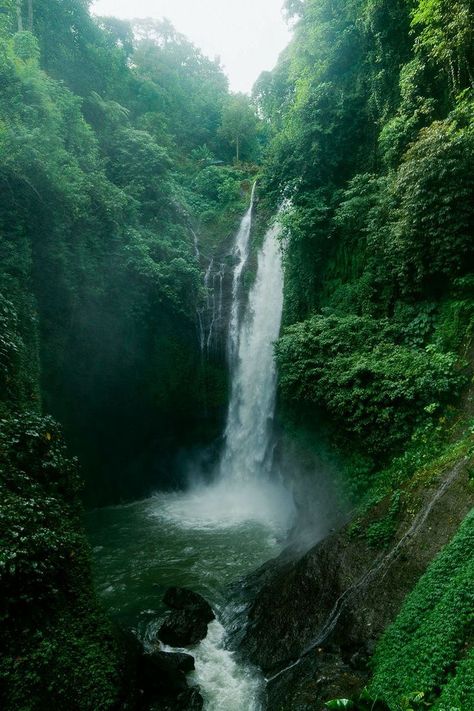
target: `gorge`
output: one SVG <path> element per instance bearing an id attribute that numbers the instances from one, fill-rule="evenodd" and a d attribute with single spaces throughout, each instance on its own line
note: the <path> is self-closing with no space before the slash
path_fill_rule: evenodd
<path id="1" fill-rule="evenodd" d="M 346 708 L 358 711 L 471 711 L 474 707 L 473 335 L 474 331 L 473 25 L 471 0 L 286 0 L 284 8 L 293 36 L 273 70 L 261 73 L 250 96 L 232 93 L 220 62 L 208 58 L 167 21 L 93 17 L 88 0 L 5 0 L 0 11 L 0 706 L 7 711 L 327 711 Z"/>
<path id="2" fill-rule="evenodd" d="M 248 208 L 237 233 L 232 253 L 236 256 L 231 289 L 230 316 L 228 330 L 228 356 L 231 373 L 231 394 L 222 451 L 209 484 L 199 481 L 199 473 L 191 474 L 187 492 L 154 495 L 153 499 L 135 505 L 97 511 L 89 516 L 90 537 L 94 546 L 96 574 L 104 602 L 118 620 L 133 626 L 141 640 L 153 650 L 164 609 L 154 609 L 168 587 L 175 584 L 201 592 L 218 612 L 218 620 L 211 624 L 207 638 L 191 651 L 197 661 L 194 674 L 208 709 L 261 709 L 262 682 L 255 672 L 234 660 L 232 652 L 226 649 L 226 636 L 222 622 L 233 613 L 226 598 L 226 586 L 278 553 L 294 517 L 291 496 L 277 476 L 272 466 L 273 423 L 276 389 L 276 374 L 272 346 L 279 334 L 283 300 L 283 277 L 278 222 L 267 232 L 259 252 L 256 277 L 246 305 L 242 304 L 240 284 L 243 269 L 248 258 L 255 187 L 254 183 Z"/>

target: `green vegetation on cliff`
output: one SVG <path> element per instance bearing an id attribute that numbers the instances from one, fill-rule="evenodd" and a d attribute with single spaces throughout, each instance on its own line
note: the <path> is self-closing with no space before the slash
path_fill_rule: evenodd
<path id="1" fill-rule="evenodd" d="M 207 59 L 166 22 L 142 22 L 134 26 L 107 18 L 95 23 L 88 14 L 88 3 L 35 0 L 32 31 L 16 32 L 15 2 L 1 15 L 0 68 L 2 98 L 0 112 L 0 289 L 17 318 L 29 354 L 36 399 L 63 424 L 68 440 L 84 467 L 88 500 L 93 504 L 143 494 L 154 484 L 169 485 L 175 476 L 173 458 L 178 448 L 214 437 L 225 398 L 221 396 L 206 422 L 201 415 L 205 408 L 195 314 L 205 295 L 192 230 L 201 238 L 203 248 L 212 253 L 217 233 L 223 238 L 232 232 L 248 200 L 250 164 L 231 165 L 234 152 L 233 132 L 224 121 L 234 101 L 219 64 Z M 252 162 L 259 153 L 259 124 L 247 101 L 240 109 L 246 116 L 248 141 L 241 140 L 240 158 Z M 20 4 L 26 18 L 27 3 Z"/>
<path id="2" fill-rule="evenodd" d="M 175 458 L 180 448 L 214 438 L 226 400 L 220 363 L 209 364 L 210 375 L 202 370 L 195 314 L 206 298 L 194 234 L 209 257 L 219 233 L 222 239 L 232 232 L 247 204 L 252 178 L 264 135 L 248 98 L 231 96 L 219 62 L 208 60 L 167 22 L 128 23 L 108 18 L 92 20 L 88 0 L 5 0 L 0 9 L 0 644 L 0 706 L 7 711 L 41 711 L 46 708 L 116 709 L 129 672 L 124 672 L 123 647 L 94 597 L 80 503 L 83 493 L 91 505 L 145 495 L 152 486 L 176 484 Z M 236 138 L 239 144 L 239 163 L 234 163 Z M 247 135 L 240 135 L 239 115 Z M 81 470 L 70 452 L 79 455 Z"/>
<path id="3" fill-rule="evenodd" d="M 473 284 L 474 181 L 471 168 L 474 155 L 474 105 L 472 95 L 472 21 L 467 2 L 460 2 L 456 23 L 447 22 L 452 10 L 444 2 L 357 0 L 349 3 L 320 0 L 287 3 L 288 12 L 296 18 L 295 37 L 273 73 L 261 75 L 254 96 L 275 132 L 264 167 L 265 185 L 273 201 L 289 198 L 284 218 L 286 229 L 286 328 L 276 350 L 281 373 L 282 395 L 293 411 L 303 408 L 311 417 L 331 422 L 342 454 L 348 460 L 349 481 L 358 490 L 357 478 L 378 470 L 404 449 L 419 428 L 437 424 L 468 382 L 466 354 L 471 342 L 474 319 Z"/>
<path id="4" fill-rule="evenodd" d="M 1 420 L 0 443 L 0 575 L 1 587 L 0 610 L 0 637 L 2 644 L 0 667 L 0 699 L 2 708 L 20 711 L 41 711 L 46 708 L 109 709 L 119 701 L 125 682 L 123 651 L 112 626 L 105 618 L 93 595 L 88 548 L 81 524 L 81 509 L 78 502 L 80 484 L 77 462 L 68 458 L 59 428 L 52 418 L 28 413 Z"/>
<path id="5" fill-rule="evenodd" d="M 397 711 L 403 709 L 402 698 L 407 695 L 407 689 L 412 691 L 423 690 L 425 702 L 438 711 L 449 709 L 467 710 L 474 706 L 473 626 L 474 594 L 474 559 L 472 555 L 474 548 L 474 512 L 467 516 L 453 540 L 434 561 L 408 598 L 395 622 L 386 632 L 377 648 L 373 663 L 374 675 L 370 690 L 373 697 L 382 697 Z"/>
<path id="6" fill-rule="evenodd" d="M 361 513 L 352 525 L 352 533 L 375 547 L 390 547 L 400 519 L 411 514 L 411 491 L 433 481 L 445 468 L 462 460 L 472 448 L 472 344 L 474 321 L 474 95 L 473 7 L 471 0 L 287 0 L 286 9 L 294 24 L 294 37 L 274 71 L 262 74 L 253 92 L 263 118 L 271 126 L 272 138 L 265 157 L 262 180 L 269 205 L 284 202 L 284 251 L 286 268 L 284 330 L 275 350 L 280 372 L 280 419 L 291 433 L 299 428 L 312 435 L 316 446 L 333 446 L 349 492 Z M 415 692 L 421 693 L 418 704 L 465 711 L 472 706 L 472 516 L 421 581 L 376 652 L 373 690 L 393 709 L 408 708 Z"/>

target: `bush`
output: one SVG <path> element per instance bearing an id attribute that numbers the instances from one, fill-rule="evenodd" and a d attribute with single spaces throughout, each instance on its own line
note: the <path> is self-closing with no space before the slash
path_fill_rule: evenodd
<path id="1" fill-rule="evenodd" d="M 433 415 L 460 390 L 465 379 L 457 368 L 457 357 L 452 353 L 442 353 L 432 346 L 423 349 L 411 347 L 394 342 L 392 328 L 386 320 L 376 320 L 369 317 L 320 315 L 288 328 L 276 346 L 282 392 L 286 398 L 296 401 L 308 402 L 327 411 L 338 429 L 354 437 L 376 454 L 389 452 L 407 440 L 420 420 Z"/>
<path id="2" fill-rule="evenodd" d="M 381 255 L 403 292 L 407 295 L 444 292 L 453 279 L 472 271 L 474 260 L 472 233 L 474 226 L 474 182 L 471 167 L 474 156 L 474 133 L 464 114 L 472 111 L 472 104 L 467 104 L 447 120 L 435 122 L 420 132 L 417 140 L 408 150 L 386 194 L 373 212 L 374 220 L 369 240 L 370 247 Z M 380 213 L 379 228 L 376 227 L 377 209 Z M 387 216 L 385 207 L 390 204 Z"/>
<path id="3" fill-rule="evenodd" d="M 400 711 L 403 707 L 403 697 L 417 689 L 423 690 L 428 703 L 434 703 L 434 709 L 443 710 L 453 708 L 466 709 L 474 707 L 474 687 L 472 683 L 472 654 L 470 650 L 473 641 L 472 614 L 474 607 L 474 558 L 468 553 L 474 549 L 474 511 L 465 520 L 451 543 L 443 549 L 408 597 L 399 615 L 383 636 L 376 650 L 373 662 L 374 675 L 370 690 L 374 697 L 383 698 L 393 711 Z M 441 689 L 441 697 L 437 699 Z"/>
<path id="4" fill-rule="evenodd" d="M 120 691 L 118 673 L 120 653 L 111 625 L 101 613 L 92 594 L 88 548 L 81 528 L 76 461 L 68 459 L 59 428 L 51 418 L 30 413 L 4 418 L 0 424 L 0 605 L 0 634 L 2 653 L 0 664 L 0 704 L 5 711 L 42 711 L 46 708 L 72 708 L 85 711 L 91 709 L 104 710 L 113 707 Z"/>

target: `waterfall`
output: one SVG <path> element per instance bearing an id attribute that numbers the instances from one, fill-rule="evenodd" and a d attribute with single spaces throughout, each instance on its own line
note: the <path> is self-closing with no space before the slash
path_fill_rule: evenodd
<path id="1" fill-rule="evenodd" d="M 212 256 L 204 275 L 204 283 L 206 302 L 197 309 L 197 325 L 200 348 L 202 357 L 209 356 L 213 346 L 218 344 L 218 337 L 223 325 L 224 315 L 224 280 L 226 271 L 225 264 L 221 263 L 216 267 Z M 251 193 L 250 204 L 241 222 L 237 232 L 232 250 L 232 255 L 235 261 L 232 278 L 231 306 L 229 320 L 228 343 L 227 343 L 229 362 L 234 362 L 237 353 L 241 310 L 239 298 L 242 274 L 249 255 L 249 241 L 252 223 L 252 217 L 256 184 L 254 182 Z M 201 261 L 201 255 L 199 247 L 199 240 L 197 234 L 191 229 L 194 241 L 196 260 Z"/>
<path id="2" fill-rule="evenodd" d="M 214 258 L 211 258 L 204 275 L 205 303 L 196 310 L 198 331 L 200 348 L 202 357 L 209 356 L 212 348 L 219 346 L 219 336 L 221 332 L 224 316 L 224 308 L 223 304 L 224 294 L 223 286 L 225 274 L 225 264 L 221 263 L 215 266 Z"/>
<path id="3" fill-rule="evenodd" d="M 207 305 L 210 316 L 210 321 L 207 339 L 207 353 L 209 355 L 216 333 L 221 325 L 223 313 L 223 282 L 225 274 L 225 264 L 220 264 L 218 269 L 214 272 L 212 282 L 212 295 L 209 291 L 208 301 Z"/>
<path id="4" fill-rule="evenodd" d="M 181 521 L 181 526 L 204 529 L 222 529 L 257 522 L 274 530 L 288 530 L 295 513 L 293 498 L 283 484 L 273 461 L 274 438 L 273 427 L 277 382 L 276 365 L 274 361 L 273 346 L 279 335 L 283 304 L 283 277 L 282 258 L 279 240 L 281 228 L 277 222 L 268 230 L 258 255 L 256 279 L 246 300 L 242 298 L 241 279 L 249 254 L 249 244 L 254 196 L 253 190 L 249 209 L 243 219 L 235 240 L 233 253 L 237 259 L 234 269 L 232 284 L 232 300 L 229 310 L 229 333 L 228 337 L 231 392 L 222 452 L 214 471 L 213 482 L 209 483 L 207 471 L 204 478 L 198 468 L 190 468 L 190 488 L 186 494 L 181 493 L 168 502 L 170 519 Z M 224 272 L 224 264 L 215 273 L 213 262 L 206 273 L 205 278 L 209 301 L 207 305 L 211 319 L 207 344 L 208 349 L 217 330 L 217 322 L 224 319 L 222 296 Z M 205 351 L 207 345 L 204 339 L 202 345 Z"/>
<path id="5" fill-rule="evenodd" d="M 255 480 L 269 474 L 271 466 L 272 430 L 277 379 L 273 350 L 273 345 L 280 332 L 283 302 L 283 273 L 280 244 L 278 239 L 281 229 L 277 222 L 266 234 L 262 248 L 259 254 L 256 281 L 250 293 L 247 307 L 237 335 L 238 355 L 233 365 L 231 361 L 232 390 L 225 435 L 225 447 L 220 466 L 220 474 L 223 479 L 230 482 Z M 236 303 L 232 305 L 232 312 L 237 314 L 239 297 L 237 292 L 233 297 Z"/>
<path id="6" fill-rule="evenodd" d="M 190 229 L 191 233 L 193 237 L 193 243 L 195 254 L 196 259 L 199 263 L 201 257 L 200 250 L 199 239 L 197 234 L 191 227 Z"/>
<path id="7" fill-rule="evenodd" d="M 238 348 L 239 339 L 240 301 L 239 296 L 242 273 L 249 256 L 249 241 L 252 223 L 252 218 L 256 184 L 254 183 L 252 189 L 250 205 L 241 222 L 236 238 L 232 254 L 236 260 L 233 274 L 231 310 L 230 314 L 228 344 L 229 362 L 232 363 L 236 356 Z"/>

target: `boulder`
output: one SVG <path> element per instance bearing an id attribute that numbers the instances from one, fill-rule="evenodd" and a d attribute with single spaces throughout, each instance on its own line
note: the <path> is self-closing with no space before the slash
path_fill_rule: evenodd
<path id="1" fill-rule="evenodd" d="M 192 672 L 195 668 L 195 661 L 193 656 L 185 653 L 176 653 L 160 651 L 156 651 L 147 655 L 146 655 L 152 662 L 156 669 L 160 670 L 164 673 L 182 672 L 186 674 Z"/>
<path id="2" fill-rule="evenodd" d="M 158 637 L 163 643 L 174 647 L 186 647 L 195 645 L 207 636 L 207 625 L 216 618 L 208 602 L 200 595 L 186 588 L 171 587 L 167 590 L 163 599 L 164 603 L 172 610 L 159 630 Z"/>
<path id="3" fill-rule="evenodd" d="M 206 637 L 207 633 L 208 620 L 206 616 L 202 617 L 200 613 L 190 610 L 176 610 L 171 612 L 161 627 L 158 634 L 159 639 L 165 644 L 174 647 L 187 647 L 195 645 Z"/>
<path id="4" fill-rule="evenodd" d="M 132 708 L 138 711 L 201 711 L 203 703 L 198 687 L 189 685 L 186 676 L 190 672 L 195 668 L 194 658 L 189 654 L 158 651 L 150 653 L 145 652 L 143 645 L 131 632 L 123 631 L 120 636 L 125 654 L 125 662 L 127 686 L 125 696 L 126 701 L 123 707 Z"/>
<path id="5" fill-rule="evenodd" d="M 180 611 L 184 610 L 191 611 L 198 613 L 200 617 L 208 623 L 215 619 L 214 613 L 210 605 L 202 596 L 187 588 L 171 587 L 164 594 L 163 601 L 168 608 Z"/>
<path id="6" fill-rule="evenodd" d="M 145 711 L 202 711 L 203 707 L 203 699 L 199 692 L 199 688 L 193 687 L 195 688 L 190 688 L 186 691 L 181 693 L 177 696 L 173 697 L 164 698 L 147 706 Z"/>
<path id="7" fill-rule="evenodd" d="M 190 664 L 180 659 L 172 659 L 172 657 L 181 657 L 181 655 L 177 655 L 160 652 L 148 654 L 143 654 L 140 661 L 139 672 L 139 679 L 140 685 L 147 696 L 153 696 L 158 692 L 166 693 L 171 692 L 185 692 L 188 688 L 185 673 L 182 667 Z"/>
<path id="8" fill-rule="evenodd" d="M 197 688 L 190 688 L 188 691 L 182 694 L 178 698 L 178 702 L 182 705 L 178 707 L 183 711 L 201 711 L 203 708 L 203 699 Z"/>

